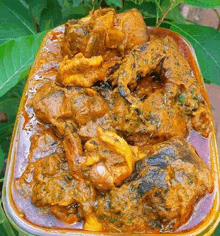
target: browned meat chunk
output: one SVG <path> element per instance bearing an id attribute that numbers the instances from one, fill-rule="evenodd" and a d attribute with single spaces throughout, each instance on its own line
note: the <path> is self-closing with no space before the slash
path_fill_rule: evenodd
<path id="1" fill-rule="evenodd" d="M 69 172 L 67 163 L 65 158 L 63 154 L 54 154 L 40 159 L 33 163 L 31 163 L 21 177 L 15 181 L 16 188 L 23 197 L 31 196 L 32 203 L 39 207 L 53 207 L 51 211 L 53 213 L 59 218 L 63 215 L 66 222 L 79 221 L 88 215 L 90 215 L 92 211 L 92 205 L 95 200 L 95 191 L 91 185 L 87 185 L 84 181 L 80 180 L 76 180 Z M 60 213 L 56 213 L 58 209 Z"/>
<path id="2" fill-rule="evenodd" d="M 41 122 L 52 124 L 56 128 L 56 132 L 61 135 L 65 135 L 65 128 L 68 127 L 75 128 L 86 124 L 91 120 L 95 120 L 100 117 L 104 116 L 108 111 L 108 105 L 104 99 L 97 94 L 98 93 L 91 89 L 83 89 L 75 87 L 68 89 L 52 85 L 49 83 L 46 85 L 41 87 L 33 100 L 33 107 L 37 117 Z"/>
<path id="3" fill-rule="evenodd" d="M 201 94 L 200 87 L 190 68 L 189 64 L 183 56 L 178 50 L 177 46 L 170 37 L 166 37 L 164 38 L 153 38 L 147 43 L 134 48 L 128 55 L 120 67 L 112 76 L 114 83 L 117 83 L 119 91 L 121 96 L 126 98 L 129 103 L 131 104 L 132 108 L 138 111 L 140 117 L 144 123 L 148 122 L 146 110 L 146 103 L 141 101 L 140 98 L 131 93 L 130 89 L 134 89 L 137 84 L 137 80 L 155 71 L 163 78 L 163 89 L 166 101 L 178 103 L 182 114 L 186 116 L 186 119 L 197 114 L 196 112 L 199 106 L 203 106 L 205 102 Z M 204 136 L 207 137 L 210 131 L 211 116 L 207 108 L 203 109 L 201 121 L 206 120 L 205 126 L 201 123 L 193 127 Z M 140 96 L 139 92 L 138 96 Z M 149 98 L 147 102 L 148 104 Z"/>
<path id="4" fill-rule="evenodd" d="M 31 162 L 35 161 L 40 158 L 45 157 L 49 155 L 55 153 L 53 152 L 62 153 L 63 151 L 63 149 L 62 140 L 59 138 L 54 134 L 52 129 L 46 129 L 42 131 L 39 131 L 35 134 L 32 135 L 30 139 L 31 143 L 30 151 L 28 158 L 29 161 Z"/>
<path id="5" fill-rule="evenodd" d="M 84 147 L 85 151 L 83 153 L 81 142 L 77 134 L 68 133 L 64 140 L 64 146 L 69 166 L 70 172 L 74 177 L 82 179 L 89 180 L 95 188 L 103 190 L 108 190 L 114 188 L 115 185 L 119 186 L 122 182 L 124 180 L 130 176 L 132 172 L 134 163 L 134 155 L 130 147 L 125 140 L 113 132 L 105 131 L 98 127 L 97 132 L 97 137 L 93 138 L 86 142 Z"/>
<path id="6" fill-rule="evenodd" d="M 180 108 L 173 103 L 170 103 L 165 100 L 166 95 L 163 89 L 159 89 L 153 93 L 149 93 L 148 97 L 144 100 L 143 105 L 143 109 L 145 113 L 145 125 L 140 118 L 137 111 L 135 111 L 126 100 L 125 98 L 121 97 L 117 89 L 116 89 L 108 95 L 107 98 L 111 109 L 110 112 L 112 120 L 112 126 L 130 143 L 134 145 L 143 146 L 150 144 L 154 144 L 159 141 L 163 141 L 167 140 L 172 137 L 179 135 L 185 137 L 188 132 L 186 120 L 184 118 L 181 114 Z"/>
<path id="7" fill-rule="evenodd" d="M 63 54 L 67 55 L 71 58 L 78 53 L 82 53 L 86 57 L 90 57 L 94 56 L 103 55 L 104 61 L 108 61 L 112 59 L 116 59 L 132 48 L 133 46 L 141 44 L 147 42 L 149 39 L 149 33 L 147 29 L 146 25 L 141 14 L 137 9 L 133 9 L 127 12 L 116 14 L 114 9 L 99 9 L 98 11 L 93 11 L 86 17 L 79 20 L 71 20 L 66 24 L 65 35 L 65 42 L 63 46 Z"/>
<path id="8" fill-rule="evenodd" d="M 104 198 L 100 196 L 98 199 L 98 205 L 96 209 L 96 215 L 99 220 L 104 226 L 104 228 L 112 232 L 140 232 L 145 233 L 149 231 L 157 233 L 160 232 L 169 232 L 176 229 L 188 220 L 192 213 L 195 202 L 207 193 L 211 193 L 213 189 L 213 183 L 209 169 L 197 154 L 193 147 L 183 138 L 175 138 L 165 142 L 152 146 L 149 155 L 136 163 L 135 168 L 131 176 L 120 188 L 116 188 L 107 193 Z"/>

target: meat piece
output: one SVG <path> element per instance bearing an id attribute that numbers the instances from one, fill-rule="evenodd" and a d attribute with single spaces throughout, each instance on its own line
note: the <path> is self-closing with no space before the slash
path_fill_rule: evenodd
<path id="1" fill-rule="evenodd" d="M 117 25 L 117 28 L 121 29 L 125 35 L 125 40 L 121 46 L 119 47 L 124 47 L 123 49 L 126 53 L 130 50 L 136 45 L 140 45 L 149 41 L 150 37 L 149 33 L 147 29 L 146 24 L 140 12 L 136 9 L 131 9 L 130 11 L 121 13 L 116 16 L 116 20 L 115 21 Z"/>
<path id="2" fill-rule="evenodd" d="M 29 152 L 28 160 L 32 162 L 35 161 L 40 158 L 45 157 L 54 153 L 54 152 L 58 153 L 62 153 L 63 151 L 63 149 L 62 140 L 59 138 L 54 134 L 52 129 L 44 129 L 46 130 L 39 131 L 31 136 L 30 140 L 31 142 L 31 144 Z"/>
<path id="3" fill-rule="evenodd" d="M 67 223 L 70 224 L 74 223 L 79 222 L 82 220 L 83 213 L 81 212 L 80 211 L 77 204 L 73 204 L 66 207 L 60 206 L 55 206 L 51 207 L 50 212 L 52 214 L 59 220 Z"/>
<path id="4" fill-rule="evenodd" d="M 73 59 L 69 60 L 67 56 L 62 61 L 57 74 L 56 81 L 57 82 L 65 86 L 73 86 L 90 87 L 96 82 L 102 80 L 104 80 L 106 75 L 107 70 L 106 69 L 102 67 L 103 58 L 101 56 L 93 57 L 88 59 L 84 57 L 82 53 L 78 53 Z"/>
<path id="5" fill-rule="evenodd" d="M 131 104 L 132 108 L 136 110 L 144 123 L 148 121 L 144 102 L 141 101 L 140 98 L 131 93 L 130 89 L 134 89 L 137 84 L 137 80 L 150 74 L 154 71 L 159 72 L 161 77 L 163 77 L 163 82 L 164 94 L 166 97 L 166 101 L 171 102 L 179 102 L 179 106 L 181 113 L 186 115 L 187 120 L 189 115 L 191 117 L 192 113 L 197 110 L 200 104 L 206 104 L 201 94 L 199 84 L 194 76 L 188 63 L 181 53 L 178 50 L 178 48 L 171 38 L 166 37 L 164 38 L 152 38 L 150 42 L 139 46 L 133 49 L 128 55 L 120 67 L 112 76 L 113 82 L 117 83 L 120 94 L 123 97 Z M 201 130 L 197 127 L 198 132 L 199 130 L 206 138 L 210 130 L 211 117 L 208 110 L 207 109 L 202 112 L 207 119 L 205 131 L 203 126 Z"/>
<path id="6" fill-rule="evenodd" d="M 84 179 L 88 180 L 92 183 L 95 188 L 103 190 L 107 190 L 111 189 L 115 186 L 119 186 L 122 182 L 124 180 L 129 177 L 132 172 L 134 164 L 134 155 L 131 149 L 124 139 L 119 136 L 115 133 L 110 131 L 105 131 L 99 127 L 97 130 L 97 137 L 93 138 L 86 142 L 84 147 L 85 151 L 83 152 L 81 143 L 79 138 L 77 134 L 68 133 L 64 140 L 64 146 L 69 166 L 70 172 L 75 178 Z"/>
<path id="7" fill-rule="evenodd" d="M 193 112 L 192 113 L 192 125 L 195 130 L 201 133 L 204 137 L 208 137 L 210 132 L 211 132 L 211 125 L 210 127 L 211 119 L 211 115 L 207 109 L 206 104 L 199 104 L 198 108 Z"/>
<path id="8" fill-rule="evenodd" d="M 39 89 L 36 95 L 33 100 L 33 107 L 35 112 L 38 119 L 44 123 L 52 124 L 55 128 L 57 133 L 61 135 L 65 135 L 65 129 L 68 127 L 75 130 L 77 126 L 81 126 L 86 124 L 91 120 L 95 120 L 103 116 L 107 113 L 109 109 L 108 105 L 104 99 L 95 91 L 91 89 L 86 89 L 74 87 L 68 89 L 52 85 L 49 83 Z"/>
<path id="9" fill-rule="evenodd" d="M 87 184 L 82 180 L 77 180 L 70 175 L 66 161 L 66 160 L 63 154 L 53 154 L 46 157 L 39 159 L 35 162 L 30 164 L 30 167 L 28 167 L 21 177 L 15 180 L 15 185 L 19 192 L 24 194 L 28 188 L 32 189 L 30 195 L 33 204 L 39 207 L 44 207 L 48 208 L 52 207 L 50 212 L 58 218 L 65 216 L 62 220 L 64 220 L 67 222 L 79 221 L 88 215 L 90 215 L 92 211 L 92 205 L 95 200 L 95 192 L 92 186 Z M 31 175 L 31 178 L 26 178 Z"/>
<path id="10" fill-rule="evenodd" d="M 106 76 L 109 72 L 109 68 L 114 67 L 116 63 L 124 54 L 126 52 L 130 50 L 136 45 L 147 42 L 149 39 L 149 35 L 147 28 L 140 12 L 135 9 L 117 15 L 113 9 L 101 9 L 90 13 L 90 15 L 78 21 L 74 20 L 70 21 L 66 24 L 65 37 L 65 42 L 63 48 L 65 57 L 61 63 L 56 80 L 60 84 L 69 86 L 74 85 L 74 86 L 91 87 L 95 82 L 104 80 Z M 103 61 L 113 61 L 110 63 L 103 63 Z"/>
<path id="11" fill-rule="evenodd" d="M 202 196 L 213 191 L 213 183 L 210 171 L 191 145 L 183 138 L 173 138 L 166 142 L 154 145 L 147 156 L 136 163 L 135 168 L 131 176 L 120 188 L 116 188 L 112 190 L 103 197 L 98 197 L 98 205 L 96 209 L 96 217 L 103 225 L 105 229 L 111 232 L 134 232 L 145 233 L 149 232 L 157 233 L 174 231 L 188 220 L 192 213 L 194 205 Z"/>
<path id="12" fill-rule="evenodd" d="M 148 97 L 143 103 L 143 110 L 145 115 L 146 133 L 149 133 L 151 137 L 164 137 L 164 140 L 167 140 L 172 137 L 180 135 L 184 137 L 188 134 L 187 125 L 186 121 L 182 115 L 178 106 L 176 106 L 172 103 L 167 102 L 165 97 L 166 95 L 163 90 L 157 90 Z"/>
<path id="13" fill-rule="evenodd" d="M 141 121 L 136 111 L 135 111 L 131 108 L 129 103 L 122 96 L 121 98 L 120 94 L 117 87 L 113 92 L 110 91 L 106 97 L 108 101 L 110 107 L 110 111 L 112 122 L 112 126 L 118 131 L 120 131 L 124 133 L 124 135 L 128 136 L 135 133 L 142 131 L 144 131 L 146 127 L 145 126 Z"/>
<path id="14" fill-rule="evenodd" d="M 112 129 L 113 125 L 112 123 L 113 123 L 109 113 L 106 113 L 105 115 L 95 120 L 91 120 L 87 123 L 79 128 L 77 132 L 80 137 L 83 143 L 96 136 L 97 136 L 97 129 L 99 126 L 106 130 L 108 130 Z"/>
<path id="15" fill-rule="evenodd" d="M 148 97 L 144 100 L 143 105 L 143 110 L 145 114 L 145 125 L 142 121 L 139 116 L 137 111 L 132 108 L 125 98 L 121 97 L 117 88 L 113 92 L 109 92 L 106 99 L 108 100 L 110 108 L 110 112 L 112 121 L 112 126 L 132 145 L 138 146 L 142 146 L 151 145 L 163 141 L 167 140 L 177 135 L 185 137 L 188 133 L 187 124 L 178 106 L 175 106 L 175 103 L 168 103 L 166 100 L 166 95 L 163 89 L 159 89 L 153 93 L 149 93 Z"/>
<path id="16" fill-rule="evenodd" d="M 80 52 L 87 58 L 94 56 L 102 55 L 105 61 L 107 61 L 119 58 L 129 51 L 133 46 L 141 44 L 147 42 L 149 39 L 149 33 L 147 29 L 146 25 L 141 14 L 137 9 L 133 9 L 127 12 L 116 14 L 114 10 L 110 8 L 106 9 L 100 9 L 99 10 L 90 12 L 89 16 L 86 17 L 79 20 L 71 20 L 66 24 L 65 31 L 65 42 L 63 48 L 63 54 L 68 55 L 70 59 L 75 55 Z"/>

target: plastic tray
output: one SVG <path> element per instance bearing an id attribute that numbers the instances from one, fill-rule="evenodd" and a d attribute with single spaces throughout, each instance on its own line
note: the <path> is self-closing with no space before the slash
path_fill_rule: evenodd
<path id="1" fill-rule="evenodd" d="M 23 130 L 24 124 L 27 124 L 27 114 L 24 110 L 25 105 L 35 92 L 36 84 L 43 82 L 40 75 L 44 75 L 45 80 L 54 79 L 56 75 L 56 69 L 62 59 L 60 46 L 58 42 L 63 39 L 64 29 L 63 25 L 49 32 L 43 40 L 37 56 L 33 65 L 26 84 L 20 104 L 15 124 L 9 152 L 4 184 L 3 189 L 3 206 L 10 221 L 19 232 L 24 235 L 59 235 L 63 234 L 68 235 L 112 235 L 111 233 L 99 232 L 92 232 L 68 228 L 67 224 L 60 224 L 58 228 L 54 226 L 50 227 L 49 220 L 47 226 L 47 219 L 39 226 L 35 219 L 38 213 L 39 209 L 34 207 L 31 203 L 27 204 L 24 202 L 17 205 L 14 200 L 15 192 L 13 188 L 13 182 L 14 178 L 19 177 L 24 170 L 27 160 L 27 156 L 29 151 L 30 141 L 30 135 L 28 131 Z M 214 192 L 209 196 L 207 196 L 196 205 L 193 214 L 188 222 L 175 232 L 166 234 L 179 235 L 211 235 L 220 220 L 220 187 L 219 182 L 220 178 L 219 171 L 219 160 L 213 122 L 212 120 L 212 131 L 208 140 L 206 140 L 206 144 L 201 141 L 197 146 L 197 150 L 204 160 L 210 167 L 214 180 Z M 198 81 L 201 84 L 203 96 L 209 105 L 209 102 L 207 94 L 198 64 L 194 50 L 188 41 L 178 34 L 169 30 L 161 28 L 153 28 L 149 27 L 150 35 L 168 35 L 173 38 L 178 45 L 181 52 L 188 61 Z M 209 157 L 203 157 L 204 146 L 208 147 Z M 31 216 L 27 219 L 23 211 L 25 210 Z M 42 64 L 42 60 L 46 60 L 46 66 Z M 159 235 L 157 234 L 140 234 L 143 235 Z M 118 232 L 113 235 L 121 235 Z M 141 235 L 139 234 L 129 234 L 132 235 Z M 209 207 L 205 204 L 209 203 Z M 190 137 L 193 139 L 193 135 Z"/>

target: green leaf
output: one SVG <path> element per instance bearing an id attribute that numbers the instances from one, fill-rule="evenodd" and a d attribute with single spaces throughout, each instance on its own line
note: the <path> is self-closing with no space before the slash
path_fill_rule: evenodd
<path id="1" fill-rule="evenodd" d="M 7 218 L 3 209 L 2 205 L 0 203 L 0 221 L 4 228 L 7 233 L 7 235 L 14 236 L 16 236 L 16 234 L 15 234 L 13 229 Z"/>
<path id="2" fill-rule="evenodd" d="M 22 95 L 23 91 L 26 81 L 26 79 L 29 73 L 30 69 L 30 67 L 28 67 L 26 71 L 20 76 L 19 81 L 20 81 L 16 86 L 9 90 L 6 94 L 1 97 L 1 101 L 2 101 L 8 98 L 18 98 L 16 99 L 20 100 Z"/>
<path id="3" fill-rule="evenodd" d="M 29 4 L 30 10 L 32 14 L 35 18 L 38 25 L 40 23 L 41 15 L 42 11 L 47 8 L 47 0 L 30 0 Z"/>
<path id="4" fill-rule="evenodd" d="M 29 14 L 27 9 L 17 0 L 15 1 L 5 0 L 1 0 L 0 5 L 0 45 L 4 43 L 5 41 L 13 39 L 21 36 L 25 36 L 36 33 L 36 30 L 34 25 L 34 21 L 30 14 Z"/>
<path id="5" fill-rule="evenodd" d="M 0 173 L 1 173 L 4 162 L 4 154 L 2 149 L 0 145 Z"/>
<path id="6" fill-rule="evenodd" d="M 214 232 L 213 232 L 212 236 L 219 236 L 220 234 L 220 223 Z"/>
<path id="7" fill-rule="evenodd" d="M 83 0 L 82 5 L 88 7 L 92 9 L 92 8 L 94 4 L 92 0 Z"/>
<path id="8" fill-rule="evenodd" d="M 209 8 L 213 9 L 219 6 L 220 6 L 220 1 L 218 0 L 185 0 L 185 4 L 186 3 L 190 5 L 195 6 L 202 8 Z"/>
<path id="9" fill-rule="evenodd" d="M 64 23 L 63 20 L 61 9 L 61 7 L 58 2 L 57 0 L 47 0 L 47 7 L 42 11 L 41 16 L 40 22 L 39 24 L 41 32 L 43 30 L 48 30 L 53 28 L 63 23 Z"/>
<path id="10" fill-rule="evenodd" d="M 111 7 L 117 7 L 122 8 L 122 4 L 123 6 L 122 1 L 123 0 L 105 0 L 106 4 Z"/>
<path id="11" fill-rule="evenodd" d="M 73 0 L 75 1 L 71 0 L 57 0 L 62 9 L 64 10 L 73 6 L 73 5 L 77 6 L 81 3 L 78 4 L 78 2 L 82 2 L 82 0 Z"/>
<path id="12" fill-rule="evenodd" d="M 27 69 L 33 62 L 37 51 L 46 32 L 45 31 L 38 34 L 25 37 L 21 37 L 14 40 L 9 41 L 0 46 L 0 69 L 1 73 L 0 82 L 0 97 L 4 95 L 4 94 L 18 83 L 20 77 Z"/>
<path id="13" fill-rule="evenodd" d="M 0 122 L 0 143 L 2 147 L 3 150 L 4 148 L 4 154 L 5 152 L 7 157 L 7 147 L 5 150 L 5 146 L 8 146 L 8 141 L 10 138 L 12 134 L 13 129 L 16 116 L 19 104 L 19 99 L 11 98 L 5 100 L 0 103 L 0 110 L 8 115 L 8 119 L 7 122 Z M 11 108 L 7 108 L 7 106 L 11 106 Z M 3 144 L 4 142 L 4 146 Z"/>
<path id="14" fill-rule="evenodd" d="M 184 25 L 169 23 L 172 24 L 171 29 L 184 36 L 190 42 L 194 49 L 196 53 L 196 54 L 199 64 L 201 70 L 204 78 L 209 81 L 218 85 L 220 85 L 220 81 L 219 77 L 220 73 L 220 49 L 219 45 L 220 39 L 220 32 L 212 28 L 196 25 Z"/>
<path id="15" fill-rule="evenodd" d="M 65 9 L 62 13 L 63 13 L 64 19 L 63 17 L 64 22 L 65 22 L 70 19 L 78 19 L 83 17 L 89 14 L 90 9 L 86 7 L 82 6 L 84 5 L 79 5 L 78 7 L 74 8 L 73 7 Z"/>
<path id="16" fill-rule="evenodd" d="M 9 91 L 3 96 L 1 98 L 0 107 L 0 111 L 7 114 L 8 118 L 7 122 L 0 122 L 0 145 L 3 152 L 3 159 L 7 158 L 10 144 L 10 141 L 13 129 L 16 116 L 18 108 L 23 91 L 26 81 L 22 76 L 21 78 L 22 80 L 13 88 Z M 24 74 L 24 78 L 26 78 L 28 74 Z"/>
<path id="17" fill-rule="evenodd" d="M 156 7 L 155 3 L 149 2 L 144 2 L 140 5 L 138 5 L 131 1 L 125 1 L 121 12 L 123 11 L 127 11 L 133 8 L 137 8 L 142 14 L 144 18 L 155 17 L 156 17 Z"/>
<path id="18" fill-rule="evenodd" d="M 10 139 L 12 134 L 12 130 L 10 133 L 10 137 L 8 137 L 0 138 L 0 146 L 1 146 L 0 148 L 3 152 L 2 158 L 5 159 L 7 158 L 10 145 Z M 2 165 L 4 164 L 3 162 Z"/>
<path id="19" fill-rule="evenodd" d="M 183 15 L 182 14 L 180 10 L 180 6 L 178 5 L 174 7 L 173 7 L 166 16 L 166 19 L 169 19 L 175 21 L 175 23 L 182 24 L 187 24 L 187 22 Z M 162 0 L 161 7 L 164 12 L 166 10 L 169 5 L 170 7 L 170 0 L 164 0 L 163 2 Z"/>
<path id="20" fill-rule="evenodd" d="M 74 0 L 72 5 L 74 8 L 80 5 L 82 1 L 83 0 Z"/>
<path id="21" fill-rule="evenodd" d="M 2 111 L 2 112 L 7 114 L 8 118 L 8 120 L 14 120 L 16 115 L 19 103 L 20 102 L 18 98 L 7 98 L 1 101 L 0 102 L 0 111 Z M 2 124 L 5 122 L 1 122 Z"/>
<path id="22" fill-rule="evenodd" d="M 158 0 L 124 0 L 126 1 L 130 1 L 137 5 L 140 5 L 144 3 L 145 2 L 151 2 L 155 3 L 156 1 L 160 1 Z"/>

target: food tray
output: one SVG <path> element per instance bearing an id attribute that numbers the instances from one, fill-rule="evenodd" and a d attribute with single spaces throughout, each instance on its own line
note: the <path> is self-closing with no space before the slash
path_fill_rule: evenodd
<path id="1" fill-rule="evenodd" d="M 37 84 L 42 82 L 41 75 L 44 75 L 46 80 L 50 80 L 55 79 L 60 60 L 62 60 L 61 49 L 59 42 L 63 38 L 64 32 L 64 24 L 50 31 L 44 38 L 28 78 L 19 107 L 10 146 L 3 190 L 3 206 L 10 221 L 19 232 L 24 235 L 58 235 L 62 234 L 69 235 L 112 235 L 112 233 L 83 231 L 79 229 L 72 229 L 66 224 L 59 224 L 55 227 L 50 219 L 46 218 L 38 222 L 37 219 L 39 213 L 39 209 L 35 207 L 30 203 L 25 202 L 25 200 L 15 201 L 15 192 L 13 188 L 13 180 L 21 175 L 25 168 L 30 145 L 30 133 L 27 129 L 24 132 L 23 128 L 30 120 L 24 108 L 29 99 L 34 96 Z M 212 120 L 212 130 L 209 138 L 205 140 L 203 139 L 195 141 L 195 132 L 190 135 L 190 140 L 200 155 L 209 167 L 212 173 L 214 181 L 214 190 L 212 194 L 208 194 L 197 204 L 189 221 L 175 232 L 166 234 L 179 235 L 211 235 L 214 230 L 217 226 L 220 219 L 220 187 L 219 182 L 220 178 L 219 167 L 219 160 L 213 122 Z M 180 51 L 188 61 L 197 79 L 201 86 L 203 95 L 207 103 L 210 106 L 208 97 L 196 57 L 194 50 L 188 41 L 178 34 L 167 29 L 148 27 L 151 35 L 161 35 L 159 36 L 170 35 L 178 45 Z M 159 235 L 157 234 L 140 234 L 143 235 Z M 113 235 L 121 235 L 118 232 Z M 129 234 L 132 235 L 141 235 L 139 234 Z M 21 209 L 25 210 L 23 214 Z M 32 123 L 34 126 L 34 119 Z M 44 63 L 46 58 L 46 63 Z"/>

